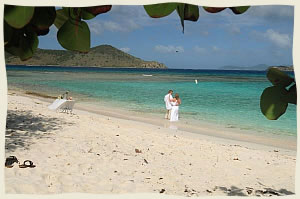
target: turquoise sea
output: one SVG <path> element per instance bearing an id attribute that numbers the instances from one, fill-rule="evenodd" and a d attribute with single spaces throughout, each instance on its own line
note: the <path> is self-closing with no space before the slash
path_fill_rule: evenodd
<path id="1" fill-rule="evenodd" d="M 69 90 L 78 103 L 88 103 L 119 107 L 129 111 L 149 113 L 162 117 L 165 112 L 163 98 L 169 89 L 173 89 L 175 93 L 179 93 L 182 100 L 182 105 L 180 108 L 180 120 L 185 121 L 189 120 L 205 122 L 227 128 L 234 128 L 243 131 L 260 133 L 267 136 L 276 135 L 291 137 L 296 139 L 296 105 L 289 105 L 286 113 L 276 121 L 267 120 L 260 111 L 259 105 L 260 95 L 266 87 L 271 86 L 271 84 L 267 79 L 264 71 L 241 71 L 207 70 L 156 69 L 104 68 L 70 67 L 18 66 L 6 66 L 7 72 L 8 87 L 37 92 L 45 94 L 57 96 L 67 90 Z M 194 83 L 196 78 L 199 84 Z"/>

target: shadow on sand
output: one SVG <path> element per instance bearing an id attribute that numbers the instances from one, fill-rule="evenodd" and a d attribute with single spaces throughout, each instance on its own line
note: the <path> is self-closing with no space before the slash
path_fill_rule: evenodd
<path id="1" fill-rule="evenodd" d="M 32 139 L 33 138 L 39 139 L 49 137 L 50 134 L 49 131 L 58 130 L 64 125 L 71 125 L 74 123 L 66 123 L 63 119 L 59 118 L 51 118 L 47 117 L 42 114 L 37 115 L 33 115 L 31 111 L 8 110 L 7 115 L 6 127 L 5 140 L 5 149 L 6 153 L 13 152 L 18 148 L 28 149 L 33 142 Z"/>
<path id="2" fill-rule="evenodd" d="M 229 188 L 219 186 L 221 187 L 215 187 L 214 191 L 215 190 L 219 190 L 224 192 L 225 193 L 229 196 L 275 196 L 273 195 L 278 196 L 291 195 L 296 193 L 294 193 L 285 189 L 276 190 L 271 188 L 256 189 L 249 187 L 244 188 L 240 188 L 233 186 L 232 186 Z"/>

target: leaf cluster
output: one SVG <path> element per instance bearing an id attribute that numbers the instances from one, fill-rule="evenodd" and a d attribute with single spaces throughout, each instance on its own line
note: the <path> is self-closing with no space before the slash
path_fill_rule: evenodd
<path id="1" fill-rule="evenodd" d="M 61 9 L 56 10 L 55 7 L 33 7 L 25 6 L 5 5 L 4 12 L 4 37 L 5 51 L 18 57 L 23 61 L 30 59 L 37 50 L 39 42 L 38 36 L 48 35 L 50 27 L 54 24 L 58 28 L 57 36 L 57 40 L 62 47 L 68 50 L 86 53 L 90 50 L 90 30 L 88 24 L 84 21 L 94 19 L 98 15 L 110 11 L 112 7 L 111 5 L 107 5 L 88 7 L 64 7 Z M 163 3 L 161 4 L 145 5 L 144 8 L 150 17 L 159 18 L 167 16 L 176 10 L 180 18 L 180 20 L 184 33 L 184 20 L 195 21 L 199 20 L 199 7 L 196 5 L 181 3 Z M 250 6 L 243 6 L 241 7 L 231 7 L 230 9 L 236 14 L 244 13 Z M 216 13 L 226 9 L 225 7 L 221 8 L 213 7 L 203 7 L 207 12 Z"/>
<path id="2" fill-rule="evenodd" d="M 88 52 L 90 48 L 90 31 L 88 25 L 84 20 L 89 20 L 102 13 L 108 12 L 112 6 L 110 5 L 76 8 L 64 8 L 57 10 L 53 7 L 35 7 L 23 6 L 5 5 L 4 12 L 4 39 L 5 51 L 13 55 L 17 56 L 23 61 L 30 59 L 37 50 L 39 42 L 38 36 L 43 36 L 48 34 L 51 26 L 54 24 L 58 28 L 57 39 L 61 46 L 66 49 L 81 52 Z"/>
<path id="3" fill-rule="evenodd" d="M 184 22 L 185 20 L 192 21 L 196 22 L 199 18 L 199 7 L 195 5 L 188 4 L 182 3 L 161 3 L 163 4 L 159 4 L 145 5 L 144 7 L 148 15 L 153 18 L 159 18 L 164 17 L 169 15 L 174 11 L 176 10 L 181 22 L 182 27 L 184 33 Z M 234 14 L 241 14 L 247 11 L 250 6 L 242 6 L 238 7 L 230 7 Z M 207 7 L 203 6 L 204 10 L 210 13 L 217 13 L 222 11 L 228 7 Z"/>
<path id="4" fill-rule="evenodd" d="M 285 113 L 289 103 L 293 104 L 297 104 L 297 93 L 295 80 L 291 77 L 285 73 L 276 68 L 269 68 L 267 72 L 267 76 L 268 80 L 272 83 L 273 86 L 266 88 L 263 92 L 260 99 L 260 105 L 261 111 L 265 116 L 267 119 L 272 120 L 276 120 L 282 115 Z"/>

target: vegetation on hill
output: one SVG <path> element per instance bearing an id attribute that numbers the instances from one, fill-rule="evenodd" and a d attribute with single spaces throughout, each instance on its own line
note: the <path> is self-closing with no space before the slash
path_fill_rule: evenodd
<path id="1" fill-rule="evenodd" d="M 18 56 L 14 56 L 8 53 L 5 54 L 6 64 L 15 65 L 38 65 L 42 66 L 47 65 L 70 66 L 75 66 L 98 67 L 125 67 L 148 68 L 167 68 L 164 64 L 153 61 L 145 61 L 139 58 L 137 58 L 114 47 L 109 45 L 101 45 L 90 49 L 89 53 L 82 53 L 73 51 L 59 50 L 52 50 L 38 49 L 31 59 L 25 61 L 21 61 Z"/>

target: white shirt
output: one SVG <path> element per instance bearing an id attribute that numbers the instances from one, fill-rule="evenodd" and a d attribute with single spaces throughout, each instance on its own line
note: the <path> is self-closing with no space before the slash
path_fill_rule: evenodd
<path id="1" fill-rule="evenodd" d="M 164 99 L 166 107 L 167 111 L 168 110 L 172 109 L 172 106 L 170 100 L 174 99 L 173 98 L 171 94 L 166 94 L 168 95 L 165 95 Z"/>

